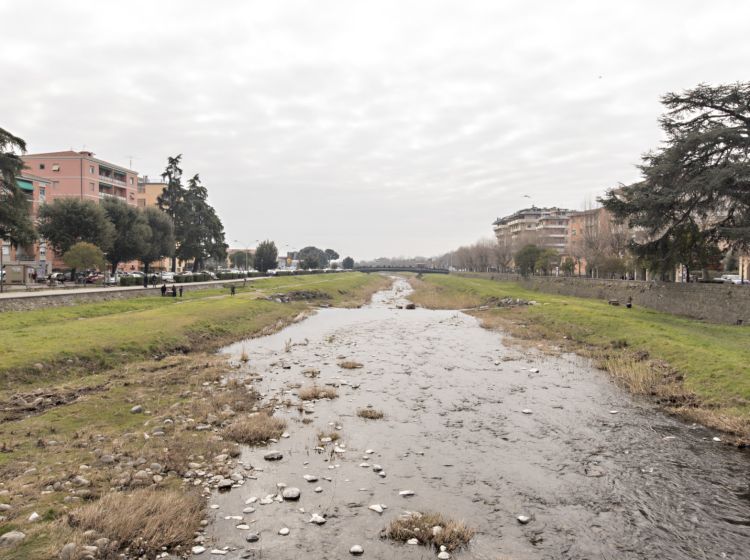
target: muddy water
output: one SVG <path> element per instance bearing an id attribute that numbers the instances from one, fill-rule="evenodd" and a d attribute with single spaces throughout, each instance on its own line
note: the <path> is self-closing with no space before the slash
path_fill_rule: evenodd
<path id="1" fill-rule="evenodd" d="M 257 386 L 266 396 L 297 401 L 294 383 L 311 384 L 302 371 L 310 367 L 320 369 L 319 384 L 338 383 L 339 399 L 316 402 L 312 415 L 283 407 L 276 413 L 288 420 L 290 437 L 271 447 L 284 453 L 281 462 L 263 461 L 264 448 L 246 450 L 241 458 L 253 479 L 238 488 L 211 498 L 209 546 L 231 547 L 226 558 L 348 558 L 351 545 L 362 545 L 366 558 L 391 559 L 436 558 L 435 552 L 419 546 L 393 544 L 380 538 L 381 528 L 404 511 L 440 511 L 468 522 L 479 531 L 469 548 L 453 555 L 461 559 L 652 559 L 750 558 L 749 455 L 712 441 L 715 433 L 679 422 L 634 399 L 610 383 L 605 375 L 575 356 L 551 357 L 505 344 L 501 334 L 481 329 L 475 319 L 459 312 L 395 309 L 408 294 L 408 284 L 398 280 L 392 289 L 377 294 L 370 306 L 356 310 L 327 309 L 275 335 L 230 346 L 224 352 L 238 357 L 243 347 L 251 357 L 245 371 L 263 375 Z M 300 501 L 255 505 L 255 513 L 241 514 L 247 499 L 275 494 L 277 482 L 302 489 Z M 338 427 L 346 453 L 316 452 L 317 432 Z M 254 544 L 244 542 L 247 531 L 235 528 L 239 521 L 224 518 L 238 514 L 262 537 Z M 357 408 L 369 405 L 385 411 L 384 420 L 365 420 L 356 416 Z M 336 365 L 343 357 L 363 363 L 363 369 L 345 370 Z M 381 478 L 371 469 L 359 466 L 362 462 L 381 465 L 388 476 Z M 323 526 L 308 523 L 312 511 L 328 517 Z M 367 507 L 376 503 L 388 506 L 381 516 Z M 306 483 L 304 474 L 318 475 L 319 482 Z M 517 521 L 518 514 L 533 518 L 526 526 Z M 399 490 L 414 490 L 413 497 L 399 497 Z M 282 526 L 291 529 L 288 537 L 276 534 Z"/>

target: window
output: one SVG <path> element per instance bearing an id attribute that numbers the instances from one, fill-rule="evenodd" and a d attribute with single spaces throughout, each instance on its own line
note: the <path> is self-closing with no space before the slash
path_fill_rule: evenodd
<path id="1" fill-rule="evenodd" d="M 52 167 L 52 171 L 55 172 L 59 172 L 60 170 L 60 165 L 58 164 L 53 164 Z"/>
<path id="2" fill-rule="evenodd" d="M 137 188 L 137 192 L 140 193 L 145 193 L 146 191 L 146 189 L 145 184 L 139 184 Z"/>
<path id="3" fill-rule="evenodd" d="M 40 170 L 44 170 L 45 168 L 45 164 L 40 162 L 39 167 Z"/>
<path id="4" fill-rule="evenodd" d="M 134 182 L 132 177 L 130 177 L 129 180 L 130 185 L 133 185 Z"/>
<path id="5" fill-rule="evenodd" d="M 92 165 L 89 166 L 90 174 L 94 174 L 95 170 L 94 166 Z"/>
<path id="6" fill-rule="evenodd" d="M 92 182 L 89 183 L 90 187 L 90 190 L 93 192 L 95 189 L 95 184 Z"/>
<path id="7" fill-rule="evenodd" d="M 42 203 L 43 202 L 46 200 L 46 187 L 40 186 L 39 189 L 39 199 Z"/>

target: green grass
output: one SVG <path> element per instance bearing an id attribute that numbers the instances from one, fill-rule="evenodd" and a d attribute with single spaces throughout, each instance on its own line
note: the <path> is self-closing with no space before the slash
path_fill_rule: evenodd
<path id="1" fill-rule="evenodd" d="M 57 367 L 70 360 L 83 362 L 97 370 L 142 357 L 185 348 L 203 348 L 214 339 L 232 337 L 238 339 L 254 330 L 262 323 L 270 324 L 295 315 L 305 308 L 303 303 L 281 304 L 260 299 L 266 294 L 296 290 L 318 290 L 329 295 L 331 304 L 344 306 L 361 304 L 370 292 L 382 284 L 381 277 L 350 273 L 277 278 L 255 282 L 239 288 L 235 297 L 229 297 L 227 288 L 186 292 L 184 298 L 147 297 L 5 313 L 0 314 L 0 378 L 0 390 L 7 387 L 7 381 L 19 380 L 18 376 L 3 376 L 3 372 L 25 371 L 24 378 L 35 380 L 41 377 L 32 366 L 37 363 L 45 364 L 43 376 L 47 382 L 54 378 Z"/>
<path id="2" fill-rule="evenodd" d="M 610 346 L 616 341 L 624 341 L 630 349 L 646 350 L 652 358 L 665 361 L 684 376 L 684 387 L 697 395 L 709 406 L 721 406 L 743 416 L 750 416 L 750 328 L 705 323 L 643 308 L 628 309 L 623 306 L 610 306 L 605 301 L 547 294 L 524 289 L 515 283 L 449 276 L 428 275 L 423 280 L 424 289 L 417 292 L 414 301 L 430 307 L 439 307 L 441 303 L 456 308 L 478 306 L 492 298 L 510 297 L 537 301 L 540 305 L 521 308 L 520 319 L 543 326 L 547 330 L 580 342 L 601 347 Z M 517 313 L 519 310 L 509 310 L 505 313 Z"/>

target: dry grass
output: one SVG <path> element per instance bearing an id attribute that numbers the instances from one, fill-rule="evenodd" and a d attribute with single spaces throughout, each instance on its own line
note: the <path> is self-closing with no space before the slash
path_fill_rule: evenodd
<path id="1" fill-rule="evenodd" d="M 359 417 L 372 420 L 381 419 L 384 417 L 384 413 L 382 411 L 372 408 L 362 408 L 357 410 L 357 414 Z"/>
<path id="2" fill-rule="evenodd" d="M 355 369 L 362 368 L 363 364 L 358 362 L 349 360 L 344 360 L 346 361 L 343 361 L 338 364 L 340 368 L 347 369 Z"/>
<path id="3" fill-rule="evenodd" d="M 405 542 L 412 538 L 418 538 L 420 545 L 437 547 L 444 546 L 450 551 L 466 546 L 475 534 L 475 530 L 461 522 L 450 519 L 439 513 L 422 513 L 414 512 L 392 520 L 385 531 L 385 537 L 395 541 Z M 439 532 L 434 532 L 433 527 L 440 527 Z"/>
<path id="4" fill-rule="evenodd" d="M 73 511 L 68 517 L 68 521 L 71 526 L 82 533 L 88 530 L 93 530 L 112 541 L 112 549 L 107 557 L 115 557 L 116 549 L 128 547 L 132 550 L 139 550 L 143 555 L 153 556 L 162 551 L 162 547 L 169 549 L 187 545 L 191 542 L 202 517 L 205 502 L 197 492 L 185 492 L 177 490 L 163 490 L 144 489 L 126 493 L 116 492 L 109 493 L 96 502 Z"/>
<path id="5" fill-rule="evenodd" d="M 267 442 L 270 438 L 278 439 L 286 428 L 287 424 L 283 419 L 275 418 L 263 412 L 259 412 L 236 420 L 223 430 L 224 438 L 240 443 L 251 445 L 255 445 Z"/>
<path id="6" fill-rule="evenodd" d="M 328 432 L 322 431 L 318 432 L 318 439 L 321 440 L 325 438 L 330 438 L 331 442 L 338 441 L 341 437 L 339 432 L 335 430 L 329 430 Z"/>
<path id="7" fill-rule="evenodd" d="M 244 362 L 245 363 L 249 362 L 249 356 L 245 348 L 243 346 L 242 351 L 240 357 L 240 361 Z"/>
<path id="8" fill-rule="evenodd" d="M 304 401 L 326 398 L 333 399 L 338 397 L 338 393 L 334 387 L 321 387 L 317 385 L 312 385 L 299 390 L 298 394 L 300 399 Z"/>

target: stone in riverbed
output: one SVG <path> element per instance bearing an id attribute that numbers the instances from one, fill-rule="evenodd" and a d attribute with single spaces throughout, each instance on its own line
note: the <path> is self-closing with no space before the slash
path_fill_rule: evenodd
<path id="1" fill-rule="evenodd" d="M 206 550 L 205 547 L 199 545 L 197 546 L 193 546 L 192 549 L 191 548 L 193 554 L 196 555 L 202 554 Z"/>
<path id="2" fill-rule="evenodd" d="M 260 539 L 260 535 L 259 534 L 255 532 L 251 532 L 246 535 L 245 540 L 248 542 L 256 542 Z"/>
<path id="3" fill-rule="evenodd" d="M 437 556 L 438 559 L 441 560 L 448 560 L 451 558 L 450 554 L 446 551 L 441 551 Z"/>
<path id="4" fill-rule="evenodd" d="M 412 496 L 416 493 L 414 491 L 410 490 L 403 490 L 399 492 L 399 496 L 406 497 Z"/>
<path id="5" fill-rule="evenodd" d="M 231 479 L 223 479 L 218 482 L 217 487 L 220 490 L 226 490 L 231 489 L 234 483 Z"/>
<path id="6" fill-rule="evenodd" d="M 419 545 L 419 540 L 416 538 L 411 538 L 407 540 L 407 544 L 412 545 Z"/>
<path id="7" fill-rule="evenodd" d="M 319 493 L 323 492 L 323 488 L 319 486 L 314 489 L 314 492 Z"/>
<path id="8" fill-rule="evenodd" d="M 319 525 L 325 524 L 326 523 L 326 519 L 320 515 L 316 513 L 313 513 L 310 520 L 309 519 L 309 523 L 313 523 Z"/>
<path id="9" fill-rule="evenodd" d="M 384 510 L 383 506 L 379 504 L 374 504 L 369 506 L 369 509 L 379 514 L 382 514 Z"/>
<path id="10" fill-rule="evenodd" d="M 134 414 L 138 414 L 143 412 L 143 407 L 140 405 L 135 405 L 137 406 L 133 406 L 130 410 L 130 412 Z"/>
<path id="11" fill-rule="evenodd" d="M 283 458 L 283 454 L 281 452 L 277 451 L 270 451 L 264 455 L 264 459 L 268 461 L 275 461 L 280 460 Z"/>
<path id="12" fill-rule="evenodd" d="M 518 522 L 525 525 L 531 521 L 531 518 L 528 516 L 522 515 L 518 515 L 517 518 Z"/>
<path id="13" fill-rule="evenodd" d="M 350 548 L 350 554 L 355 555 L 355 556 L 362 555 L 364 551 L 361 545 L 355 545 Z"/>
<path id="14" fill-rule="evenodd" d="M 289 528 L 283 527 L 278 532 L 278 534 L 282 536 L 286 536 L 289 535 L 290 532 Z"/>
<path id="15" fill-rule="evenodd" d="M 289 487 L 282 490 L 282 497 L 286 500 L 294 501 L 299 500 L 301 491 L 297 488 L 293 487 Z"/>
<path id="16" fill-rule="evenodd" d="M 304 480 L 311 483 L 316 482 L 318 481 L 318 477 L 314 475 L 307 474 L 303 476 Z"/>

